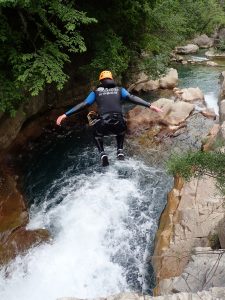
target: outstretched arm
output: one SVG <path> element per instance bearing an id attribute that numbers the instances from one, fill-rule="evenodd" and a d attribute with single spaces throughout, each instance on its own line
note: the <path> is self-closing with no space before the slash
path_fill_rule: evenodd
<path id="1" fill-rule="evenodd" d="M 56 124 L 60 126 L 62 121 L 68 117 L 69 116 L 75 113 L 82 111 L 85 107 L 89 106 L 94 103 L 95 99 L 95 93 L 93 92 L 91 92 L 86 99 L 82 102 L 78 104 L 64 114 L 58 117 L 56 121 Z"/>
<path id="2" fill-rule="evenodd" d="M 153 110 L 153 111 L 160 112 L 164 112 L 159 108 L 157 107 L 152 105 L 146 101 L 139 97 L 131 94 L 126 90 L 123 87 L 122 89 L 122 98 L 125 98 L 131 102 L 135 104 L 147 107 Z"/>

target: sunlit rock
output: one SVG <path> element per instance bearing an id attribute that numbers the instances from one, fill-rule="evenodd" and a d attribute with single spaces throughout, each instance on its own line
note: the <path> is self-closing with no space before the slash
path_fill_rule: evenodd
<path id="1" fill-rule="evenodd" d="M 148 129 L 155 124 L 161 124 L 165 126 L 174 125 L 178 125 L 186 119 L 194 109 L 194 106 L 195 105 L 180 101 L 175 103 L 174 100 L 162 98 L 152 104 L 163 109 L 163 113 L 157 113 L 149 109 L 145 109 L 141 107 L 136 107 L 128 112 L 127 116 L 128 134 L 138 134 L 143 131 Z"/>
<path id="2" fill-rule="evenodd" d="M 199 247 L 194 249 L 194 254 L 192 255 L 190 260 L 182 273 L 182 275 L 178 277 L 174 277 L 166 280 L 162 280 L 159 285 L 160 291 L 162 295 L 166 294 L 170 294 L 174 291 L 179 292 L 192 292 L 192 293 L 204 290 L 208 290 L 214 287 L 220 287 L 221 291 L 223 286 L 225 288 L 225 270 L 224 265 L 225 263 L 224 250 L 217 250 L 213 251 L 210 247 Z M 218 299 L 223 299 L 224 295 L 222 293 Z"/>
<path id="3" fill-rule="evenodd" d="M 203 102 L 204 100 L 204 95 L 202 91 L 197 87 L 198 88 L 185 88 L 181 89 L 177 88 L 174 89 L 174 93 L 177 99 L 184 101 L 191 102 L 199 101 Z"/>
<path id="4" fill-rule="evenodd" d="M 156 237 L 155 252 L 152 260 L 157 280 L 157 293 L 161 295 L 161 282 L 163 279 L 180 276 L 183 272 L 191 256 L 192 250 L 195 247 L 206 247 L 209 245 L 208 234 L 218 226 L 219 222 L 224 218 L 224 211 L 223 207 L 224 199 L 218 192 L 213 178 L 209 177 L 205 177 L 201 179 L 194 179 L 180 186 L 175 180 L 175 185 L 168 197 L 168 203 L 161 217 L 159 230 Z"/>

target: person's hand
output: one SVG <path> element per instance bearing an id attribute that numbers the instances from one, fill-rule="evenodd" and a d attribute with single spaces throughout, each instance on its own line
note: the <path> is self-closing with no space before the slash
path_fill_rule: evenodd
<path id="1" fill-rule="evenodd" d="M 151 105 L 150 108 L 151 109 L 156 112 L 158 113 L 162 113 L 163 111 L 163 110 L 155 106 Z"/>
<path id="2" fill-rule="evenodd" d="M 62 114 L 64 115 L 59 116 L 56 121 L 56 124 L 60 126 L 62 121 L 66 118 L 67 118 L 66 114 Z"/>

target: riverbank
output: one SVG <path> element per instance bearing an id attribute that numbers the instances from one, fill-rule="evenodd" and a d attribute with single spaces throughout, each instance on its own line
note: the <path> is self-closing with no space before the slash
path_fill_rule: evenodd
<path id="1" fill-rule="evenodd" d="M 224 204 L 224 196 L 220 195 L 216 187 L 214 178 L 206 177 L 199 179 L 194 179 L 189 182 L 184 183 L 180 177 L 175 180 L 174 187 L 168 196 L 167 204 L 159 222 L 159 229 L 156 236 L 155 245 L 155 249 L 152 261 L 156 276 L 157 284 L 154 291 L 155 295 L 164 295 L 181 292 L 195 292 L 203 290 L 207 290 L 215 286 L 220 287 L 225 287 L 224 275 L 222 275 L 224 268 L 224 262 L 223 257 L 225 244 L 224 243 L 224 219 L 225 215 Z M 221 88 L 219 98 L 219 117 L 220 123 L 213 128 L 211 133 L 211 146 L 217 137 L 224 140 L 225 136 L 223 131 L 224 125 L 224 76 L 221 81 Z M 219 248 L 219 250 L 214 249 Z"/>

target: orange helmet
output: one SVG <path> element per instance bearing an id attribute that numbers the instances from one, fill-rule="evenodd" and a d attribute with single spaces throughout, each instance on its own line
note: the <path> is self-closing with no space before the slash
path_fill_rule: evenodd
<path id="1" fill-rule="evenodd" d="M 99 76 L 99 81 L 100 81 L 107 78 L 113 79 L 111 71 L 109 71 L 105 70 L 101 72 Z"/>

